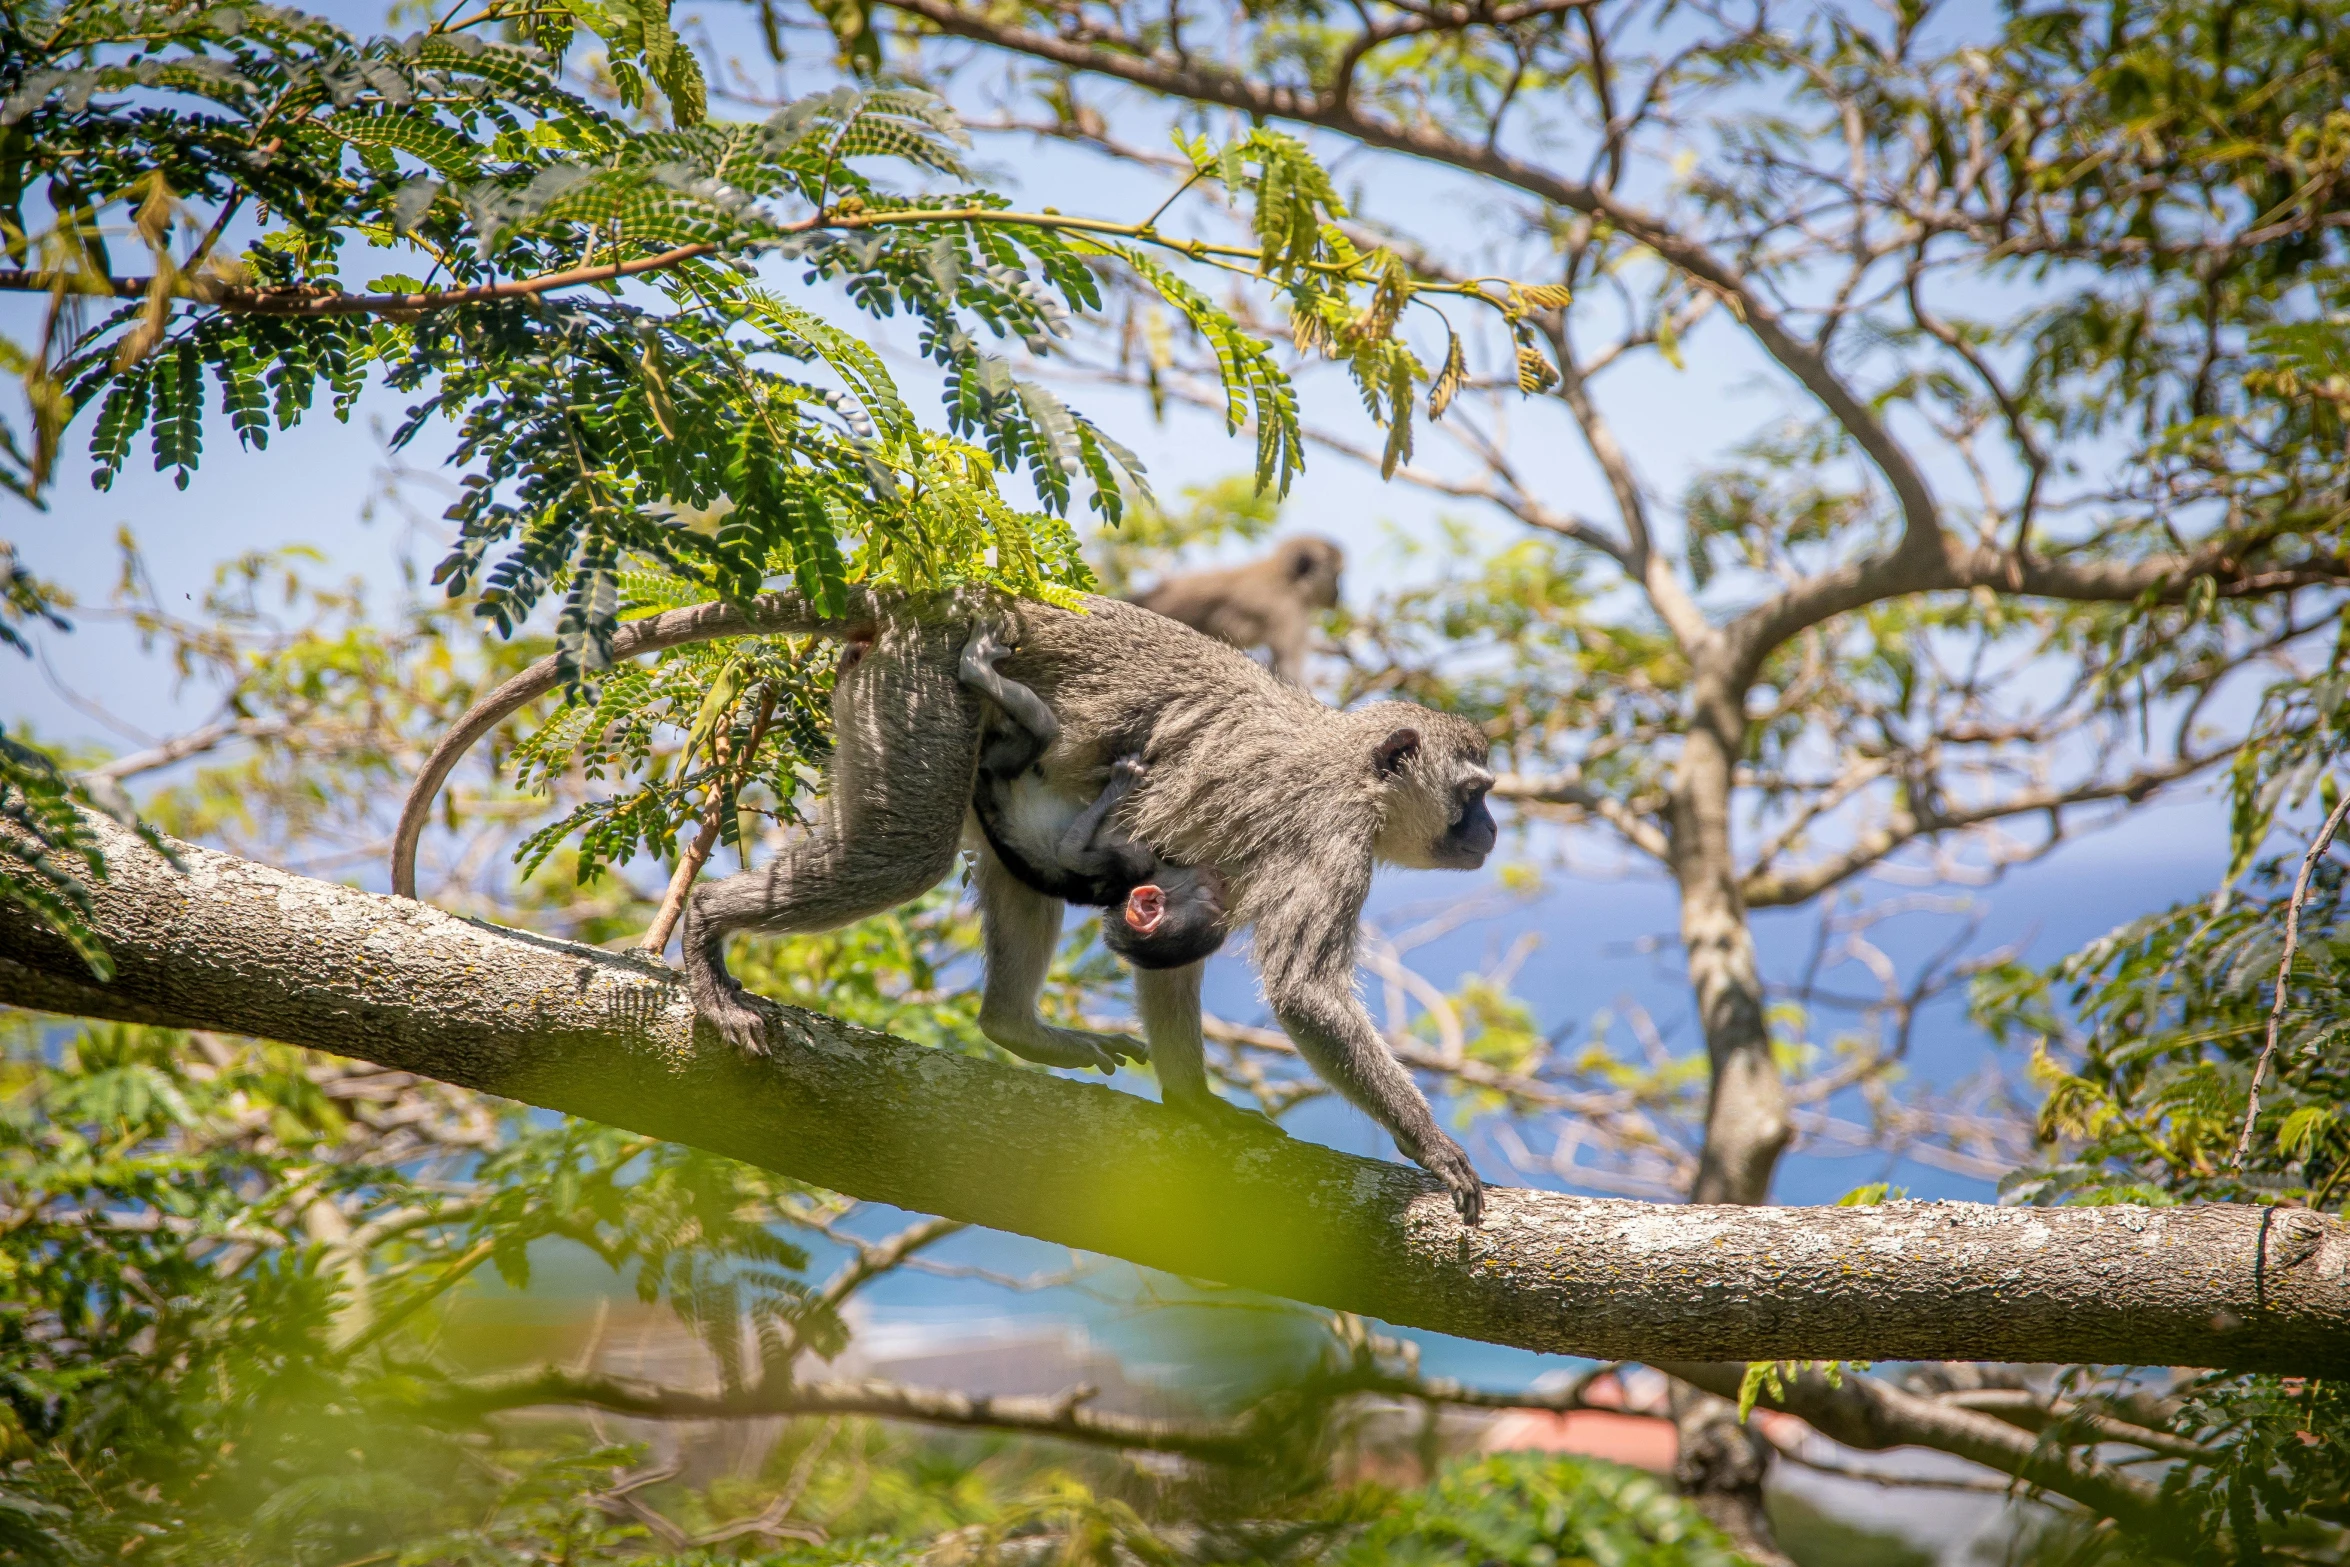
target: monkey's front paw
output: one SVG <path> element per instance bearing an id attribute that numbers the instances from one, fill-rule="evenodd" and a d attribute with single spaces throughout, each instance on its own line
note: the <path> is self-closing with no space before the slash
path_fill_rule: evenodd
<path id="1" fill-rule="evenodd" d="M 1133 785 L 1140 785 L 1148 776 L 1149 768 L 1137 755 L 1121 756 L 1112 766 L 1111 773 L 1113 780 Z"/>
<path id="2" fill-rule="evenodd" d="M 1465 1152 L 1447 1138 L 1441 1144 L 1426 1151 L 1419 1162 L 1450 1189 L 1453 1203 L 1464 1224 L 1473 1227 L 1481 1223 L 1484 1207 L 1483 1187 Z"/>

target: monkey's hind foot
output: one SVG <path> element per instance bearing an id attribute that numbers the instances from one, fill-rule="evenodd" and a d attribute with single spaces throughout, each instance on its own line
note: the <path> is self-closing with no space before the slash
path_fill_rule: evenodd
<path id="1" fill-rule="evenodd" d="M 1142 1044 L 1123 1036 L 1033 1024 L 1028 1026 L 992 1027 L 982 1018 L 982 1031 L 991 1041 L 1023 1059 L 1047 1066 L 1098 1070 L 1112 1076 L 1123 1061 L 1143 1062 L 1148 1058 Z"/>
<path id="2" fill-rule="evenodd" d="M 748 1056 L 760 1057 L 768 1054 L 767 1034 L 768 1018 L 739 987 L 730 994 L 720 993 L 696 997 L 696 1012 L 729 1042 Z"/>

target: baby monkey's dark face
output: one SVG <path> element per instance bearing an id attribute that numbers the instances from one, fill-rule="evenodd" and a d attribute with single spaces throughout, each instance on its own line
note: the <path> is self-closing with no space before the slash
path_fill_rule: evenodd
<path id="1" fill-rule="evenodd" d="M 1216 951 L 1224 940 L 1225 883 L 1213 868 L 1165 866 L 1157 880 L 1133 887 L 1123 904 L 1105 913 L 1103 938 L 1110 949 L 1138 968 L 1171 969 L 1197 962 Z"/>

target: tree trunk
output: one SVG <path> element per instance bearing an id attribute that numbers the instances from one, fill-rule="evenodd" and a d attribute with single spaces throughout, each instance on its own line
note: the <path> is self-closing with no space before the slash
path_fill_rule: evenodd
<path id="1" fill-rule="evenodd" d="M 1690 649 L 1696 668 L 1691 725 L 1680 756 L 1672 809 L 1673 862 L 1679 890 L 1684 951 L 1709 1057 L 1709 1099 L 1692 1203 L 1758 1205 L 1767 1202 L 1775 1165 L 1791 1134 L 1784 1087 L 1771 1054 L 1760 977 L 1734 855 L 1731 822 L 1735 763 L 1744 745 L 1744 691 L 1705 669 L 1708 649 Z M 1679 1450 L 1674 1474 L 1681 1491 L 1757 1560 L 1782 1563 L 1764 1508 L 1763 1487 L 1773 1455 L 1760 1436 L 1737 1419 L 1735 1406 L 1691 1388 L 1677 1387 L 1672 1406 Z"/>
<path id="2" fill-rule="evenodd" d="M 1677 1378 L 1671 1385 L 1670 1410 L 1676 1431 L 1677 1449 L 1673 1474 L 1677 1486 L 1699 1511 L 1729 1536 L 1742 1554 L 1761 1567 L 1795 1567 L 1778 1547 L 1764 1507 L 1763 1486 L 1774 1454 L 1761 1433 L 1737 1418 L 1736 1405 Z"/>
<path id="3" fill-rule="evenodd" d="M 2350 1376 L 2350 1224 L 2305 1210 L 2222 1206 L 2034 1210 L 1927 1202 L 1844 1209 L 1681 1207 L 1497 1188 L 1481 1230 L 1462 1228 L 1442 1187 L 1421 1172 L 1263 1133 L 1217 1134 L 1120 1091 L 904 1043 L 803 1011 L 775 1008 L 768 1058 L 745 1059 L 695 1023 L 679 974 L 649 960 L 498 928 L 190 847 L 181 873 L 120 829 L 97 822 L 112 878 L 92 888 L 95 926 L 118 968 L 103 986 L 21 908 L 0 905 L 0 1001 L 58 1012 L 253 1035 L 318 1048 L 691 1144 L 851 1194 L 1405 1324 L 1552 1353 L 1640 1359 L 1962 1359 L 2207 1365 Z"/>
<path id="4" fill-rule="evenodd" d="M 1732 781 L 1743 730 L 1743 697 L 1717 678 L 1701 674 L 1672 800 L 1673 863 L 1680 895 L 1683 942 L 1711 1067 L 1707 1122 L 1692 1202 L 1756 1204 L 1767 1202 L 1773 1169 L 1792 1132 L 1783 1084 L 1771 1055 L 1757 961 L 1739 884 L 1731 833 Z"/>

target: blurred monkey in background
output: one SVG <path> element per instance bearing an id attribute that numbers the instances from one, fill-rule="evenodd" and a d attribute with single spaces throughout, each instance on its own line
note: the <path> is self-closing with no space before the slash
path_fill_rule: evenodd
<path id="1" fill-rule="evenodd" d="M 1344 557 L 1339 545 L 1317 536 L 1300 536 L 1283 541 L 1269 556 L 1240 566 L 1177 574 L 1132 601 L 1243 650 L 1268 648 L 1272 672 L 1285 683 L 1303 685 L 1307 641 L 1316 616 L 1338 604 Z"/>

